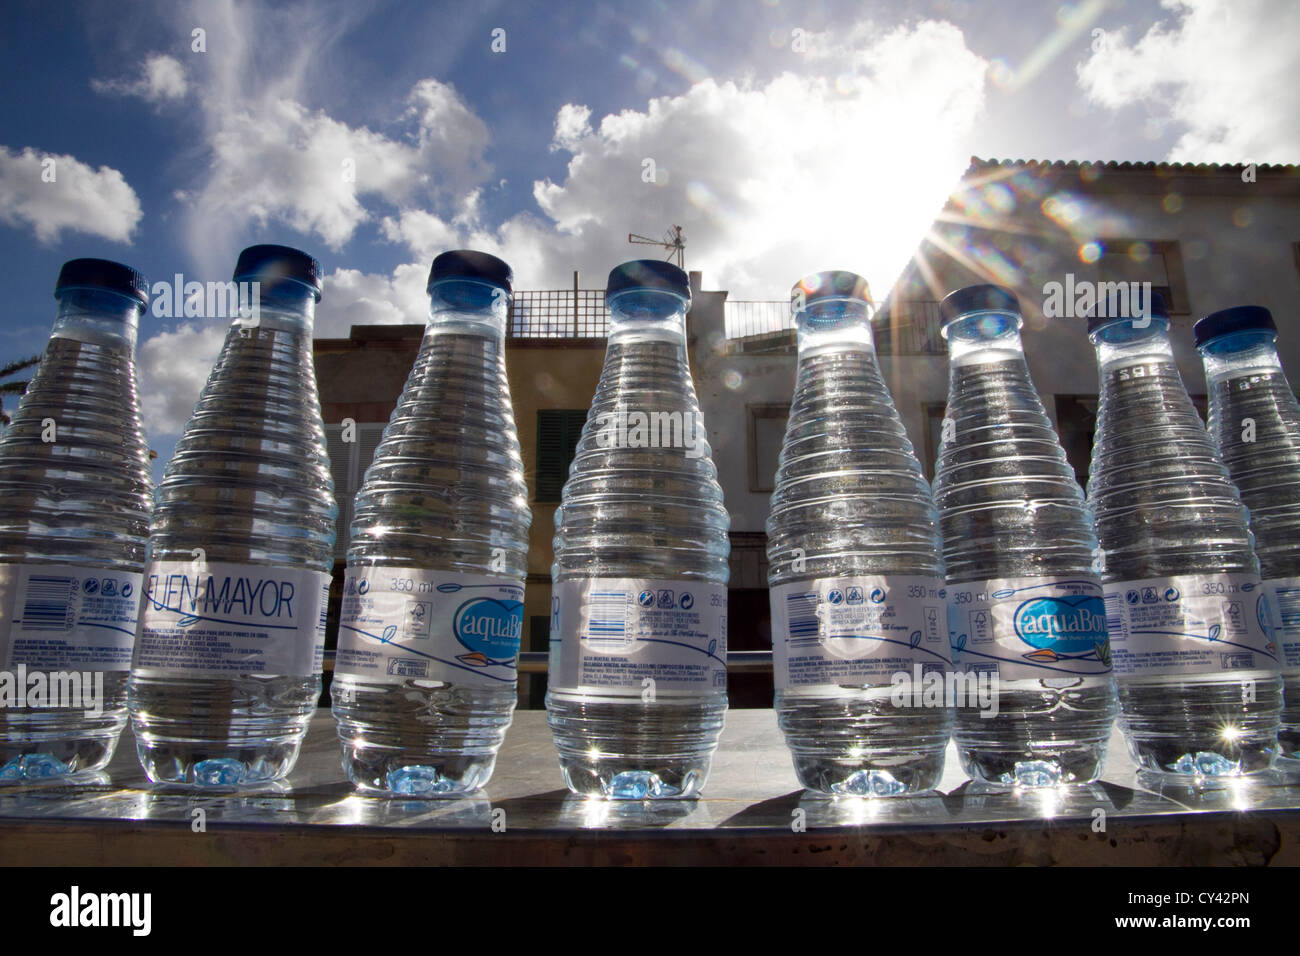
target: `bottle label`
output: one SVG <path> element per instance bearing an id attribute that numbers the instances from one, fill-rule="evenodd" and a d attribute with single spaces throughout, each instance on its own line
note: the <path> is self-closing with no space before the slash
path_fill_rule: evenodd
<path id="1" fill-rule="evenodd" d="M 774 656 L 774 678 L 776 689 L 828 684 L 887 683 L 899 672 L 910 676 L 918 663 L 923 673 L 933 669 L 943 673 L 951 669 L 947 624 L 946 591 L 942 579 L 924 576 L 844 576 L 779 585 L 769 588 Z"/>
<path id="2" fill-rule="evenodd" d="M 1271 637 L 1282 666 L 1287 669 L 1300 668 L 1300 577 L 1268 579 L 1261 584 L 1266 601 L 1267 627 L 1271 629 Z"/>
<path id="3" fill-rule="evenodd" d="M 481 687 L 507 687 L 514 684 L 523 622 L 523 586 L 516 581 L 401 567 L 349 567 L 344 586 L 335 674 L 389 678 L 422 678 Z"/>
<path id="4" fill-rule="evenodd" d="M 254 674 L 309 677 L 321 674 L 331 575 L 308 569 L 294 569 L 226 563 L 152 561 L 145 578 L 141 626 L 132 667 L 189 676 L 195 674 L 225 675 Z"/>
<path id="5" fill-rule="evenodd" d="M 34 565 L 0 564 L 0 661 L 7 669 L 19 664 L 41 670 L 124 671 L 129 670 L 138 617 L 143 574 L 67 565 Z"/>
<path id="6" fill-rule="evenodd" d="M 576 689 L 583 687 L 635 690 L 648 700 L 657 691 L 710 691 L 726 687 L 726 587 L 715 583 L 635 578 L 597 578 L 561 582 L 553 586 L 550 649 L 550 686 Z"/>
<path id="7" fill-rule="evenodd" d="M 1248 574 L 1218 574 L 1163 577 L 1108 584 L 1105 588 L 1106 613 L 1117 675 L 1151 676 L 1213 673 L 1230 670 L 1270 670 L 1279 667 L 1277 646 L 1265 631 L 1266 600 L 1257 576 Z"/>
<path id="8" fill-rule="evenodd" d="M 948 585 L 948 623 L 954 663 L 961 672 L 997 674 L 1000 681 L 1105 675 L 1112 671 L 1103 589 L 1095 578 L 1081 577 L 1061 580 L 1047 577 L 1016 577 Z"/>

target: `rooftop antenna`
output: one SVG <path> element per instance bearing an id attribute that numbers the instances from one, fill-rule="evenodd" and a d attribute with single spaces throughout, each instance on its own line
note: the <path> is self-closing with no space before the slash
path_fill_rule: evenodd
<path id="1" fill-rule="evenodd" d="M 674 224 L 670 229 L 666 231 L 662 239 L 655 239 L 644 236 L 629 233 L 628 242 L 632 244 L 643 244 L 659 246 L 669 251 L 666 257 L 668 261 L 675 260 L 678 267 L 684 269 L 684 257 L 685 239 L 682 234 L 681 227 Z"/>

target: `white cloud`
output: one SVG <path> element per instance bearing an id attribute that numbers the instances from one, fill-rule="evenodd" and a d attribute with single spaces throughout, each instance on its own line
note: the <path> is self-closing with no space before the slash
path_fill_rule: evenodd
<path id="1" fill-rule="evenodd" d="M 339 250 L 362 224 L 373 219 L 365 201 L 370 197 L 407 208 L 435 195 L 461 196 L 491 172 L 483 159 L 487 144 L 487 128 L 468 108 L 451 86 L 427 78 L 413 88 L 405 117 L 415 123 L 414 144 L 336 120 L 323 111 L 310 110 L 293 97 L 268 97 L 234 106 L 210 105 L 212 172 L 203 187 L 193 196 L 191 240 L 194 247 L 211 245 L 214 233 L 238 233 L 248 224 L 283 223 L 301 232 L 315 234 L 330 248 Z"/>
<path id="2" fill-rule="evenodd" d="M 70 155 L 41 153 L 30 147 L 16 153 L 0 145 L 0 220 L 11 226 L 31 225 L 41 243 L 54 243 L 64 229 L 99 236 L 111 241 L 128 243 L 142 216 L 141 204 L 135 192 L 118 170 L 105 166 L 96 169 Z"/>
<path id="3" fill-rule="evenodd" d="M 135 96 L 154 103 L 184 98 L 189 87 L 184 66 L 175 58 L 169 55 L 155 53 L 146 58 L 141 68 L 141 75 L 135 80 L 112 79 L 108 80 L 92 79 L 91 84 L 93 89 L 101 94 Z"/>
<path id="4" fill-rule="evenodd" d="M 401 265 L 389 276 L 365 273 L 351 269 L 340 269 L 323 279 L 322 298 L 316 309 L 315 336 L 323 338 L 348 337 L 352 325 L 379 324 L 422 324 L 428 319 L 428 300 L 426 289 L 429 265 L 425 262 Z"/>
<path id="5" fill-rule="evenodd" d="M 1095 103 L 1114 109 L 1138 103 L 1146 105 L 1156 119 L 1169 118 L 1183 131 L 1169 152 L 1169 160 L 1184 162 L 1295 162 L 1300 160 L 1300 62 L 1300 6 L 1290 0 L 1164 0 L 1163 5 L 1178 17 L 1177 23 L 1156 22 L 1136 43 L 1130 44 L 1122 32 L 1113 33 L 1078 69 L 1079 85 Z"/>
<path id="6" fill-rule="evenodd" d="M 441 252 L 456 246 L 459 234 L 456 228 L 435 214 L 421 209 L 404 210 L 398 217 L 385 217 L 381 223 L 381 229 L 385 237 L 390 241 L 404 244 L 417 261 L 431 262 L 432 258 Z"/>
<path id="7" fill-rule="evenodd" d="M 576 147 L 583 137 L 590 135 L 591 131 L 589 123 L 591 112 L 590 108 L 584 105 L 566 104 L 557 113 L 553 142 L 551 147 L 552 151 L 561 149 L 572 150 Z"/>
<path id="8" fill-rule="evenodd" d="M 963 140 L 982 109 L 987 63 L 967 48 L 960 30 L 950 24 L 927 21 L 885 32 L 863 28 L 849 33 L 838 47 L 825 37 L 803 73 L 786 72 L 763 84 L 704 79 L 679 96 L 653 99 L 644 111 L 625 110 L 590 126 L 588 108 L 568 103 L 557 114 L 553 146 L 572 153 L 564 182 L 535 182 L 533 195 L 550 222 L 519 216 L 497 229 L 495 238 L 524 288 L 565 287 L 575 266 L 590 277 L 583 285 L 598 286 L 612 264 L 639 255 L 656 256 L 656 249 L 626 244 L 628 231 L 656 236 L 678 223 L 687 237 L 687 267 L 705 270 L 709 286 L 729 289 L 734 297 L 780 297 L 803 273 L 830 268 L 850 268 L 867 276 L 878 298 L 887 292 L 969 161 Z M 654 161 L 655 184 L 641 181 L 649 159 Z"/>
<path id="9" fill-rule="evenodd" d="M 140 389 L 143 420 L 147 437 L 156 442 L 160 436 L 170 436 L 180 433 L 191 416 L 194 406 L 216 360 L 229 327 L 225 322 L 214 321 L 203 323 L 186 323 L 170 331 L 161 332 L 142 341 L 138 347 L 137 364 L 141 385 Z"/>

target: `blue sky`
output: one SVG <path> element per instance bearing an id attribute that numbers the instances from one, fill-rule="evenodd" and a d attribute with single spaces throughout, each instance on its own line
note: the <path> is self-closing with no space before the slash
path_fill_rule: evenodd
<path id="1" fill-rule="evenodd" d="M 892 282 L 971 156 L 1010 158 L 1296 162 L 1300 159 L 1300 5 L 1284 0 L 1197 0 L 973 3 L 936 0 L 880 3 L 757 1 L 707 3 L 313 3 L 7 4 L 0 46 L 6 96 L 0 104 L 0 238 L 8 265 L 9 301 L 0 331 L 0 360 L 41 351 L 53 316 L 52 284 L 62 261 L 82 255 L 118 259 L 156 279 L 225 280 L 241 247 L 264 240 L 299 246 L 321 259 L 326 279 L 317 332 L 343 336 L 354 322 L 422 322 L 423 283 L 433 254 L 466 245 L 497 252 L 514 265 L 519 288 L 563 288 L 578 268 L 584 287 L 599 288 L 609 267 L 645 252 L 625 244 L 628 231 L 657 235 L 679 222 L 687 235 L 687 265 L 737 298 L 781 298 L 797 276 L 822 267 L 851 268 L 866 274 L 879 294 Z M 220 346 L 225 321 L 144 317 L 139 363 L 148 438 L 164 464 Z M 55 158 L 56 183 L 41 181 L 42 160 Z"/>

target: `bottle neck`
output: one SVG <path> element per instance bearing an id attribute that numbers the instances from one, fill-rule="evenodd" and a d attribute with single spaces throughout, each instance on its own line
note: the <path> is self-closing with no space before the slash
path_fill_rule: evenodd
<path id="1" fill-rule="evenodd" d="M 430 286 L 430 316 L 428 326 L 428 332 L 478 335 L 503 339 L 511 300 L 511 294 L 502 286 L 472 278 L 456 277 L 439 280 Z"/>
<path id="2" fill-rule="evenodd" d="M 630 289 L 608 298 L 610 317 L 609 342 L 621 344 L 644 341 L 660 341 L 673 342 L 685 347 L 685 320 L 687 299 L 672 292 L 656 289 Z"/>
<path id="3" fill-rule="evenodd" d="M 1151 317 L 1148 324 L 1138 328 L 1129 320 L 1118 321 L 1102 326 L 1090 334 L 1096 349 L 1099 368 L 1104 373 L 1111 368 L 1136 364 L 1174 360 L 1169 337 L 1169 324 L 1167 318 Z"/>
<path id="4" fill-rule="evenodd" d="M 283 330 L 311 335 L 314 325 L 315 309 L 319 296 L 315 289 L 301 282 L 290 279 L 269 281 L 244 278 L 235 280 L 240 284 L 239 298 L 240 306 L 239 312 L 233 324 L 237 326 L 251 326 Z"/>
<path id="5" fill-rule="evenodd" d="M 1222 336 L 1205 343 L 1200 348 L 1208 384 L 1215 384 L 1225 379 L 1256 372 L 1281 372 L 1281 365 L 1276 346 L 1276 334 L 1268 330 L 1249 330 Z"/>
<path id="6" fill-rule="evenodd" d="M 870 304 L 861 299 L 848 297 L 827 297 L 810 302 L 796 315 L 799 359 L 830 351 L 858 350 L 874 352 L 875 348 L 870 322 L 872 312 Z"/>
<path id="7" fill-rule="evenodd" d="M 950 366 L 1004 362 L 1025 359 L 1020 332 L 1021 318 L 1013 313 L 997 311 L 984 311 L 962 315 L 945 326 L 944 331 L 948 344 Z"/>
<path id="8" fill-rule="evenodd" d="M 59 303 L 51 337 L 67 338 L 101 346 L 124 348 L 134 352 L 137 339 L 139 318 L 144 309 L 143 304 L 136 298 L 109 290 L 92 288 L 69 288 L 59 292 Z"/>

